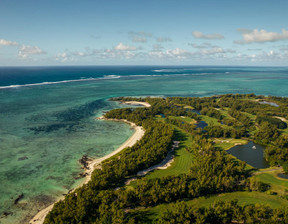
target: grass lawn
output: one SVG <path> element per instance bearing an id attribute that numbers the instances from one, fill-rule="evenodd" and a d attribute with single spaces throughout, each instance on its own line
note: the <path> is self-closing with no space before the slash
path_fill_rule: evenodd
<path id="1" fill-rule="evenodd" d="M 252 115 L 252 114 L 245 112 L 241 112 L 250 118 L 251 120 L 255 121 L 256 119 L 256 115 Z"/>
<path id="2" fill-rule="evenodd" d="M 193 111 L 194 107 L 187 105 L 185 105 L 184 108 L 191 109 L 192 109 Z"/>
<path id="3" fill-rule="evenodd" d="M 185 104 L 179 104 L 175 103 L 174 105 L 179 106 L 181 106 L 185 108 L 194 109 L 193 107 Z"/>
<path id="4" fill-rule="evenodd" d="M 280 129 L 280 132 L 285 135 L 288 135 L 288 128 L 284 129 Z"/>
<path id="5" fill-rule="evenodd" d="M 271 190 L 278 193 L 280 195 L 287 195 L 288 189 L 288 180 L 281 178 L 280 178 L 276 175 L 280 172 L 279 171 L 275 171 L 275 172 L 264 173 L 260 173 L 256 175 L 255 176 L 257 180 L 261 181 L 270 185 L 271 186 Z"/>
<path id="6" fill-rule="evenodd" d="M 279 196 L 275 195 L 269 195 L 265 193 L 259 192 L 233 192 L 231 193 L 224 193 L 219 195 L 213 196 L 207 198 L 203 197 L 186 202 L 188 203 L 186 204 L 195 206 L 199 207 L 202 206 L 206 206 L 206 207 L 212 204 L 213 204 L 214 201 L 219 200 L 225 200 L 225 201 L 229 200 L 238 199 L 240 205 L 249 204 L 257 204 L 255 203 L 263 204 L 267 204 L 271 206 L 272 208 L 276 208 L 282 206 L 288 206 L 288 201 L 284 199 L 279 198 Z"/>
<path id="7" fill-rule="evenodd" d="M 224 124 L 220 124 L 222 123 L 218 122 L 218 119 L 214 118 L 204 115 L 200 115 L 201 120 L 206 122 L 208 125 L 209 126 L 220 126 L 225 129 L 229 129 L 230 127 Z"/>
<path id="8" fill-rule="evenodd" d="M 169 176 L 176 176 L 184 173 L 188 173 L 190 168 L 191 168 L 192 164 L 193 157 L 191 153 L 186 150 L 185 148 L 192 144 L 191 143 L 191 138 L 189 134 L 185 133 L 178 128 L 176 128 L 177 135 L 177 140 L 182 140 L 179 148 L 175 150 L 174 161 L 171 165 L 171 166 L 166 169 L 162 170 L 155 170 L 148 173 L 145 177 L 149 179 L 158 178 Z"/>
<path id="9" fill-rule="evenodd" d="M 205 115 L 200 115 L 201 120 L 206 122 L 208 125 L 211 124 L 215 126 L 221 126 L 222 124 L 218 122 L 219 121 L 215 118 L 210 117 Z"/>
<path id="10" fill-rule="evenodd" d="M 169 118 L 172 118 L 187 122 L 193 124 L 197 123 L 197 121 L 196 120 L 189 117 L 181 116 L 169 116 Z"/>
<path id="11" fill-rule="evenodd" d="M 280 198 L 276 195 L 269 195 L 265 193 L 257 192 L 234 192 L 230 193 L 225 193 L 208 197 L 202 197 L 195 199 L 186 201 L 187 205 L 192 206 L 199 207 L 203 207 L 201 206 L 207 207 L 215 202 L 215 201 L 220 200 L 227 201 L 235 199 L 238 199 L 238 203 L 241 205 L 248 204 L 256 204 L 256 203 L 268 205 L 272 207 L 273 208 L 277 208 L 281 206 L 288 206 L 288 200 L 282 199 Z M 172 209 L 175 203 L 170 203 L 166 204 L 163 204 L 153 207 L 133 212 L 138 212 L 146 215 L 149 220 L 151 220 L 156 219 L 159 214 L 167 209 Z"/>
<path id="12" fill-rule="evenodd" d="M 149 172 L 146 176 L 146 178 L 151 179 L 155 178 L 159 178 L 169 176 L 175 176 L 179 175 L 183 173 L 188 173 L 188 172 L 192 165 L 192 161 L 193 157 L 191 153 L 190 153 L 183 147 L 179 149 L 175 152 L 174 162 L 171 165 L 171 166 L 166 169 L 162 170 L 156 170 Z"/>
<path id="13" fill-rule="evenodd" d="M 231 139 L 225 138 L 226 139 L 222 138 L 216 138 L 212 140 L 216 143 L 215 144 L 214 146 L 220 148 L 224 150 L 228 150 L 233 147 L 237 144 L 239 144 L 244 145 L 248 143 L 248 140 L 242 139 L 237 139 L 229 138 Z"/>
<path id="14" fill-rule="evenodd" d="M 233 117 L 229 115 L 228 110 L 229 109 L 225 110 L 227 109 L 219 109 L 220 112 L 222 112 L 220 113 L 226 117 L 224 118 L 233 119 L 235 120 L 235 118 L 233 118 Z"/>

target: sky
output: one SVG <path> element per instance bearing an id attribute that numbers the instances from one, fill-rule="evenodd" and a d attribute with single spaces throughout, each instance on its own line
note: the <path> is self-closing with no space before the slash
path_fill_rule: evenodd
<path id="1" fill-rule="evenodd" d="M 288 0 L 282 0 L 150 0 L 36 0 L 0 0 L 0 66 L 37 66 L 60 65 L 224 65 L 231 66 L 235 65 L 252 66 L 288 66 Z"/>

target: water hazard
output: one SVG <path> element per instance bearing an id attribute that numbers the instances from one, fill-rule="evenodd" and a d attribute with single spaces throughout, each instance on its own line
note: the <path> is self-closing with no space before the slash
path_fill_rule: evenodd
<path id="1" fill-rule="evenodd" d="M 260 169 L 269 167 L 269 163 L 265 160 L 264 155 L 264 153 L 265 147 L 262 146 L 258 144 L 251 142 L 247 143 L 249 144 L 243 145 L 238 145 L 234 147 L 227 151 L 230 155 L 231 154 L 236 157 L 240 160 L 247 162 L 250 165 L 256 168 Z"/>

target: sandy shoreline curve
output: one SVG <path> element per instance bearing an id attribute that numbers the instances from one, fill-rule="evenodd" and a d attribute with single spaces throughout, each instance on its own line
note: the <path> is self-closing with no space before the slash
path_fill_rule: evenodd
<path id="1" fill-rule="evenodd" d="M 121 103 L 129 105 L 141 105 L 147 107 L 151 107 L 151 105 L 150 104 L 146 102 L 134 101 L 124 101 Z"/>
<path id="2" fill-rule="evenodd" d="M 108 159 L 113 156 L 120 152 L 125 148 L 133 146 L 136 142 L 142 138 L 145 132 L 143 128 L 133 123 L 126 120 L 111 119 L 107 119 L 103 116 L 95 119 L 102 120 L 104 120 L 119 121 L 127 123 L 135 130 L 135 133 L 126 141 L 119 147 L 114 151 L 107 155 L 103 157 L 90 161 L 88 165 L 89 169 L 86 170 L 86 179 L 79 187 L 83 186 L 83 185 L 88 183 L 91 179 L 91 175 L 95 168 L 95 167 L 100 165 L 104 160 Z M 30 221 L 29 224 L 43 224 L 44 221 L 46 216 L 52 209 L 55 203 L 59 201 L 60 200 L 64 199 L 65 196 L 61 196 L 56 202 L 37 213 Z M 141 102 L 137 103 L 138 104 L 143 103 Z"/>

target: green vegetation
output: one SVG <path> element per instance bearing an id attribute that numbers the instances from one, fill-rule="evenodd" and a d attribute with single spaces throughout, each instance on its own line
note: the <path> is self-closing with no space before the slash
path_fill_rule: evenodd
<path id="1" fill-rule="evenodd" d="M 139 142 L 132 147 L 128 147 L 119 154 L 102 163 L 102 168 L 94 171 L 90 182 L 66 196 L 64 200 L 56 203 L 53 209 L 46 217 L 45 223 L 151 223 L 261 223 L 288 223 L 287 197 L 288 181 L 277 177 L 275 172 L 259 171 L 253 175 L 254 169 L 225 152 L 236 144 L 245 144 L 250 140 L 267 146 L 265 157 L 271 165 L 282 165 L 284 170 L 288 170 L 288 137 L 284 133 L 286 123 L 275 117 L 288 118 L 288 99 L 279 97 L 265 97 L 252 94 L 240 95 L 228 95 L 199 98 L 185 97 L 145 98 L 139 100 L 148 102 L 152 107 L 147 108 L 128 108 L 111 110 L 105 114 L 105 118 L 124 119 L 142 126 L 145 130 L 145 135 Z M 125 181 L 131 178 L 137 177 L 137 173 L 164 160 L 174 141 L 180 141 L 180 147 L 174 151 L 174 162 L 166 170 L 156 170 L 132 182 L 129 186 L 125 186 Z M 134 101 L 140 99 L 131 97 L 127 98 L 123 97 L 113 100 Z M 267 104 L 259 104 L 259 100 L 276 103 L 279 107 Z M 201 111 L 201 115 L 195 114 L 194 109 Z M 208 127 L 198 125 L 204 122 Z M 215 202 L 218 198 L 223 201 Z"/>
<path id="2" fill-rule="evenodd" d="M 280 172 L 270 172 L 268 173 L 260 173 L 255 176 L 257 180 L 270 185 L 271 187 L 271 191 L 276 193 L 281 196 L 285 196 L 286 197 L 288 190 L 288 180 L 281 178 L 280 178 L 276 175 Z"/>
<path id="3" fill-rule="evenodd" d="M 203 206 L 207 207 L 217 200 L 227 201 L 236 199 L 238 200 L 240 205 L 255 204 L 257 203 L 260 204 L 270 205 L 272 209 L 273 208 L 278 208 L 282 206 L 288 206 L 288 201 L 284 199 L 282 199 L 275 195 L 268 195 L 267 193 L 257 192 L 250 192 L 247 191 L 243 192 L 236 192 L 220 194 L 215 196 L 207 197 L 202 197 L 187 202 L 188 205 L 199 206 L 197 207 Z"/>
<path id="4" fill-rule="evenodd" d="M 264 122 L 268 122 L 270 124 L 275 126 L 280 129 L 285 129 L 287 128 L 287 124 L 279 119 L 277 118 L 270 117 L 264 114 L 258 114 L 256 120 L 256 122 L 260 124 L 260 125 Z"/>
<path id="5" fill-rule="evenodd" d="M 259 204 L 270 205 L 272 209 L 273 208 L 278 208 L 282 206 L 288 206 L 288 201 L 284 199 L 282 199 L 274 195 L 268 195 L 267 193 L 255 192 L 248 192 L 244 191 L 246 192 L 239 192 L 225 193 L 208 197 L 200 197 L 192 200 L 184 201 L 188 206 L 201 207 L 208 207 L 218 200 L 225 201 L 229 201 L 237 199 L 239 204 L 240 205 L 255 204 Z M 148 213 L 151 220 L 156 219 L 159 214 L 166 209 L 170 210 L 171 209 L 172 209 L 175 204 L 174 201 L 173 203 L 163 204 L 153 207 L 141 210 L 141 212 L 143 212 Z"/>
<path id="6" fill-rule="evenodd" d="M 221 126 L 221 124 L 222 123 L 218 122 L 219 121 L 215 118 L 203 115 L 200 115 L 201 120 L 206 122 L 208 124 L 215 126 Z"/>
<path id="7" fill-rule="evenodd" d="M 156 219 L 156 223 L 162 224 L 163 223 L 169 223 L 173 224 L 180 223 L 212 223 L 210 224 L 219 223 L 274 223 L 287 223 L 288 221 L 287 208 L 282 208 L 272 209 L 268 206 L 256 204 L 256 205 L 251 204 L 249 205 L 239 205 L 237 200 L 230 201 L 217 201 L 207 208 L 205 207 L 196 208 L 192 206 L 188 206 L 185 202 L 178 202 L 174 205 L 172 209 L 167 209 L 163 212 L 161 212 L 160 217 Z"/>
<path id="8" fill-rule="evenodd" d="M 172 162 L 171 166 L 166 169 L 160 170 L 155 170 L 151 172 L 146 175 L 146 178 L 150 179 L 155 178 L 160 178 L 170 176 L 176 176 L 182 174 L 188 174 L 188 173 L 192 166 L 192 161 L 193 157 L 192 153 L 188 152 L 184 146 L 179 147 L 181 148 L 175 150 L 175 154 L 173 164 Z"/>
<path id="9" fill-rule="evenodd" d="M 227 138 L 229 139 L 221 138 L 214 138 L 214 144 L 215 142 L 214 146 L 223 150 L 228 150 L 236 145 L 244 145 L 248 143 L 248 140 L 244 139 L 239 139 Z"/>

